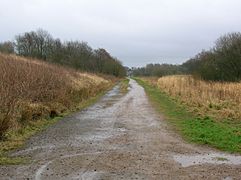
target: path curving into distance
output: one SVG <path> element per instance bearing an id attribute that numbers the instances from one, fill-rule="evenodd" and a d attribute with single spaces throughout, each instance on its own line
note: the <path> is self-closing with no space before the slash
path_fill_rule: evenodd
<path id="1" fill-rule="evenodd" d="M 241 179 L 241 158 L 238 156 L 220 153 L 211 149 L 189 144 L 182 140 L 176 133 L 171 131 L 162 116 L 157 114 L 149 102 L 143 88 L 131 79 L 129 91 L 125 96 L 120 93 L 118 85 L 111 90 L 94 105 L 82 111 L 71 115 L 65 118 L 41 133 L 31 138 L 27 143 L 26 147 L 12 154 L 30 157 L 32 160 L 30 164 L 11 166 L 0 166 L 0 179 L 33 179 L 37 180 L 46 179 L 81 179 L 85 180 L 92 179 L 177 179 Z"/>

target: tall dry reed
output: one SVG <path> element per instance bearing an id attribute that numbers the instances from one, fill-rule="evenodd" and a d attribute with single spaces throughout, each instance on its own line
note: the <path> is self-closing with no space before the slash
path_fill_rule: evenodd
<path id="1" fill-rule="evenodd" d="M 163 77 L 158 79 L 157 85 L 161 90 L 165 92 L 169 95 L 174 97 L 180 100 L 184 103 L 188 105 L 192 110 L 204 116 L 208 115 L 220 119 L 230 119 L 241 120 L 241 83 L 232 83 L 210 82 L 194 79 L 192 76 L 176 75 L 174 76 L 169 76 Z"/>
<path id="2" fill-rule="evenodd" d="M 110 82 L 101 77 L 91 74 L 78 72 L 72 69 L 59 66 L 32 59 L 28 59 L 13 55 L 8 55 L 0 54 L 0 138 L 2 138 L 8 129 L 17 129 L 30 121 L 36 120 L 38 119 L 52 117 L 60 113 L 75 107 L 82 101 L 91 96 L 95 96 L 98 93 L 109 86 Z"/>

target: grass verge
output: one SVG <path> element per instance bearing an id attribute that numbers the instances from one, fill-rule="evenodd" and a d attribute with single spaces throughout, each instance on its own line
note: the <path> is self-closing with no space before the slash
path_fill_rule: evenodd
<path id="1" fill-rule="evenodd" d="M 128 91 L 129 84 L 129 80 L 130 79 L 127 78 L 123 79 L 120 83 L 120 89 L 121 93 L 127 93 Z"/>
<path id="2" fill-rule="evenodd" d="M 115 84 L 111 85 L 108 89 L 97 94 L 96 96 L 88 98 L 88 99 L 83 101 L 75 108 L 67 111 L 54 118 L 45 119 L 41 119 L 36 121 L 28 122 L 30 123 L 26 126 L 22 128 L 17 131 L 10 131 L 7 136 L 7 140 L 3 141 L 0 141 L 0 165 L 9 165 L 24 164 L 29 162 L 29 159 L 28 159 L 24 157 L 15 157 L 9 156 L 10 152 L 19 148 L 23 147 L 25 143 L 29 138 L 37 133 L 42 131 L 48 127 L 49 127 L 66 116 L 76 111 L 82 110 L 83 109 L 97 102 L 106 92 L 112 88 Z"/>
<path id="3" fill-rule="evenodd" d="M 215 148 L 233 153 L 236 152 L 241 153 L 241 125 L 239 124 L 233 123 L 227 120 L 222 121 L 218 122 L 207 116 L 205 117 L 201 117 L 197 116 L 192 113 L 190 113 L 185 105 L 178 104 L 176 101 L 156 87 L 151 85 L 147 82 L 142 80 L 138 78 L 134 79 L 142 86 L 143 86 L 146 92 L 154 106 L 159 112 L 163 113 L 168 121 L 177 131 L 181 133 L 186 140 L 200 144 L 205 144 Z"/>

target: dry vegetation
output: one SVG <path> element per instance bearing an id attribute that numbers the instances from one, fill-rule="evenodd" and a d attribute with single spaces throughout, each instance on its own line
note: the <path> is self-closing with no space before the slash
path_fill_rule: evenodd
<path id="1" fill-rule="evenodd" d="M 158 79 L 157 85 L 161 90 L 165 92 L 169 95 L 179 100 L 190 107 L 191 111 L 192 111 L 202 116 L 208 116 L 213 117 L 216 119 L 223 120 L 228 119 L 241 121 L 241 83 L 228 83 L 210 82 L 194 79 L 192 76 L 178 75 L 175 76 L 169 76 L 163 77 Z"/>
<path id="2" fill-rule="evenodd" d="M 109 87 L 112 83 L 104 78 L 91 74 L 77 72 L 77 71 L 59 66 L 50 64 L 44 62 L 31 59 L 28 59 L 12 55 L 8 55 L 0 54 L 0 111 L 0 138 L 5 138 L 8 131 L 16 131 L 30 122 L 42 119 L 46 119 L 57 116 L 60 114 L 70 110 L 76 109 L 80 103 L 88 98 L 96 95 Z"/>

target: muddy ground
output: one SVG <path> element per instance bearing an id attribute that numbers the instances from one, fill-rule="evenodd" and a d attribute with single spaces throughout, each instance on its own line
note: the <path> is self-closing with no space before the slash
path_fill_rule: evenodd
<path id="1" fill-rule="evenodd" d="M 19 155 L 31 158 L 31 163 L 26 165 L 6 166 L 0 166 L 0 179 L 34 179 L 38 180 L 43 179 L 196 179 L 241 179 L 241 161 L 240 157 L 221 153 L 208 148 L 189 144 L 183 140 L 175 132 L 171 131 L 162 116 L 157 114 L 149 102 L 144 90 L 134 80 L 130 80 L 130 86 L 129 91 L 126 95 L 122 95 L 119 91 L 119 87 L 117 86 L 106 94 L 98 103 L 80 112 L 74 114 L 65 118 L 41 133 L 31 138 L 27 143 L 26 147 L 13 153 L 13 155 Z"/>

